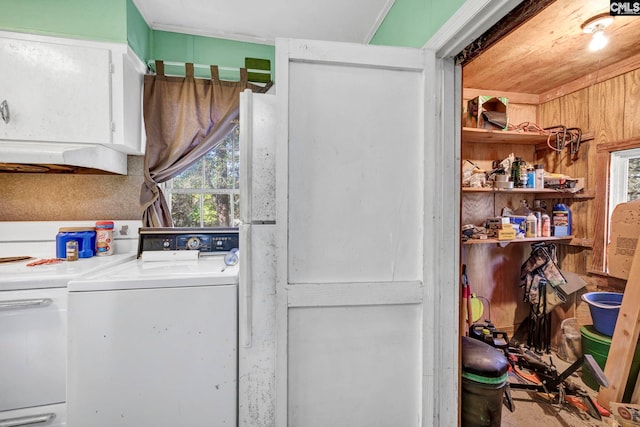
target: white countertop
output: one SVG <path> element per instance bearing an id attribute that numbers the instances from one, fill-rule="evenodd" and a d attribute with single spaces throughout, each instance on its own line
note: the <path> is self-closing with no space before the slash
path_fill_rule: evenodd
<path id="1" fill-rule="evenodd" d="M 141 225 L 141 221 L 114 221 L 114 243 L 115 253 L 110 256 L 96 256 L 88 258 L 80 258 L 76 261 L 71 262 L 65 261 L 55 264 L 28 267 L 27 264 L 36 260 L 56 257 L 56 235 L 60 227 L 95 226 L 95 221 L 53 221 L 33 222 L 29 221 L 19 222 L 0 222 L 0 257 L 28 256 L 33 258 L 29 260 L 0 264 L 0 291 L 60 287 L 66 287 L 68 281 L 83 275 L 106 269 L 114 265 L 135 259 L 138 239 L 138 229 Z"/>
<path id="2" fill-rule="evenodd" d="M 32 266 L 28 268 L 27 263 L 34 261 L 39 258 L 24 261 L 0 264 L 0 291 L 60 287 L 65 287 L 70 280 L 83 275 L 101 271 L 118 264 L 135 259 L 137 253 L 132 252 L 100 257 L 96 256 L 89 258 L 81 258 L 77 261 L 70 262 L 64 261 L 57 264 Z"/>

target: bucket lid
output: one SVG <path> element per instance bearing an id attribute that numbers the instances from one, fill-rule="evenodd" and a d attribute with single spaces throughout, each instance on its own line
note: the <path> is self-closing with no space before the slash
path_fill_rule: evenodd
<path id="1" fill-rule="evenodd" d="M 490 345 L 474 338 L 462 336 L 462 366 L 463 374 L 471 374 L 486 379 L 478 382 L 493 382 L 487 378 L 492 378 L 501 381 L 508 369 L 508 363 L 504 354 Z"/>
<path id="2" fill-rule="evenodd" d="M 611 345 L 612 337 L 602 334 L 596 331 L 593 325 L 585 325 L 580 328 L 581 335 L 588 339 L 597 343 L 607 345 Z"/>

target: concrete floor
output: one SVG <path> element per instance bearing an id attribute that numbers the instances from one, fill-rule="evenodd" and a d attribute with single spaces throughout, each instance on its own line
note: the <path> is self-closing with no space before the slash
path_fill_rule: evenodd
<path id="1" fill-rule="evenodd" d="M 573 406 L 554 404 L 549 403 L 535 393 L 531 393 L 524 390 L 512 390 L 511 393 L 515 406 L 514 412 L 510 412 L 506 406 L 502 406 L 502 427 L 522 427 L 533 426 L 556 427 L 619 427 L 613 416 L 603 417 L 601 421 L 594 419 L 585 412 L 579 410 Z M 584 385 L 580 377 L 580 370 L 569 378 L 572 382 L 581 386 L 596 400 L 597 393 Z M 563 361 L 553 353 L 552 355 L 554 363 L 558 368 L 558 372 L 563 372 L 570 364 Z M 516 381 L 512 377 L 509 381 Z"/>

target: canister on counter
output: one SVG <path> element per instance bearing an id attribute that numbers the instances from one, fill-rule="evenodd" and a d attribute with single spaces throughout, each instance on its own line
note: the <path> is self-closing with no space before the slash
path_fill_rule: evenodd
<path id="1" fill-rule="evenodd" d="M 108 256 L 113 254 L 113 233 L 114 223 L 111 221 L 97 221 L 96 224 L 96 256 Z"/>
<path id="2" fill-rule="evenodd" d="M 77 249 L 76 253 L 78 258 L 88 258 L 94 256 L 95 242 L 96 233 L 94 227 L 60 227 L 56 237 L 56 257 L 65 259 L 67 258 L 66 249 L 67 242 L 71 241 L 75 241 L 77 245 Z"/>
<path id="3" fill-rule="evenodd" d="M 78 241 L 74 240 L 70 240 L 68 241 L 67 241 L 65 246 L 66 250 L 66 261 L 77 261 L 78 259 L 78 247 L 79 249 Z"/>

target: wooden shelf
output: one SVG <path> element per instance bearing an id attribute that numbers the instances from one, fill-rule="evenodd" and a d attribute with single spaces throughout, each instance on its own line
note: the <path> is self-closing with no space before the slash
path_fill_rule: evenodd
<path id="1" fill-rule="evenodd" d="M 462 192 L 465 193 L 526 193 L 539 195 L 541 199 L 567 198 L 578 199 L 591 199 L 595 198 L 595 194 L 592 192 L 584 192 L 584 191 L 573 193 L 565 191 L 550 189 L 519 188 L 507 189 L 487 187 L 462 187 Z"/>
<path id="2" fill-rule="evenodd" d="M 512 243 L 526 243 L 530 242 L 551 241 L 562 241 L 575 239 L 573 235 L 568 236 L 552 237 L 526 238 L 520 238 L 509 240 L 487 239 L 470 239 L 462 243 L 465 245 L 484 244 L 498 244 L 502 246 Z"/>
<path id="3" fill-rule="evenodd" d="M 462 132 L 462 142 L 467 143 L 511 144 L 529 144 L 531 145 L 546 144 L 548 135 L 542 134 L 535 132 L 525 132 L 509 131 L 491 130 L 476 128 L 463 127 Z"/>
<path id="4" fill-rule="evenodd" d="M 508 144 L 515 144 L 534 145 L 536 151 L 544 150 L 549 148 L 547 144 L 548 135 L 536 132 L 512 131 L 491 130 L 478 128 L 462 127 L 462 143 Z M 582 134 L 581 141 L 586 142 L 594 139 L 594 133 L 590 132 Z"/>

